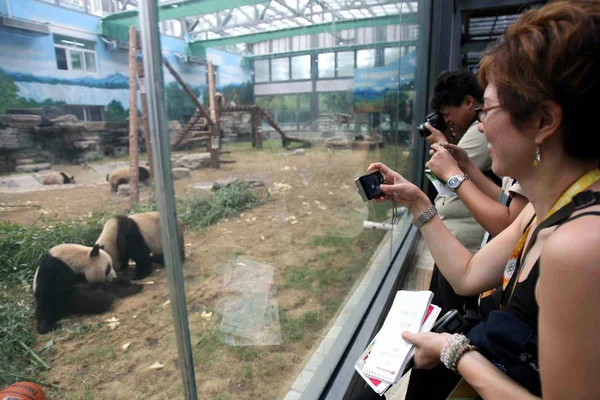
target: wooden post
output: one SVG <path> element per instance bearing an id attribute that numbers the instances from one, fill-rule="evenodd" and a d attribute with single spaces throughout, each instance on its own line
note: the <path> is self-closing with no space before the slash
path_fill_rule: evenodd
<path id="1" fill-rule="evenodd" d="M 130 206 L 139 203 L 139 180 L 138 157 L 138 123 L 137 92 L 137 81 L 136 77 L 137 73 L 136 57 L 137 49 L 137 33 L 134 26 L 130 26 L 129 31 L 129 58 L 130 88 L 129 111 L 129 145 L 130 167 L 130 178 L 129 182 L 130 188 Z"/>
<path id="2" fill-rule="evenodd" d="M 220 133 L 219 112 L 215 94 L 216 90 L 215 75 L 214 65 L 209 60 L 207 69 L 208 75 L 209 105 L 209 113 L 211 118 L 214 122 L 214 125 L 210 126 L 211 137 L 208 143 L 211 157 L 211 168 L 219 168 L 221 142 Z"/>
<path id="3" fill-rule="evenodd" d="M 164 64 L 172 75 L 180 85 L 184 91 L 190 98 L 194 103 L 202 115 L 212 127 L 215 123 L 214 121 L 205 110 L 196 97 L 196 96 L 191 90 L 185 83 L 181 77 L 174 69 L 170 64 L 166 58 L 163 58 L 163 62 Z"/>
<path id="4" fill-rule="evenodd" d="M 261 120 L 259 115 L 259 111 L 257 109 L 253 108 L 251 111 L 252 143 L 253 147 L 261 149 L 263 148 L 262 134 L 260 130 L 260 126 Z"/>
<path id="5" fill-rule="evenodd" d="M 143 60 L 140 52 L 136 58 L 137 64 L 137 72 L 139 83 L 141 105 L 142 107 L 142 124 L 143 134 L 146 146 L 146 150 L 149 166 L 150 175 L 153 176 L 153 167 L 152 150 L 152 146 L 150 138 L 150 132 L 148 116 L 148 108 L 146 91 L 145 84 L 145 78 L 143 66 Z M 138 46 L 138 49 L 141 49 L 141 46 Z"/>

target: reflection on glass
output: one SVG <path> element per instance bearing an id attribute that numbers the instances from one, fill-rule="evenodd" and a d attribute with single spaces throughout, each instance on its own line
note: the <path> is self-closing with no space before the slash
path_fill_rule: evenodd
<path id="1" fill-rule="evenodd" d="M 385 48 L 384 51 L 384 64 L 387 65 L 400 59 L 400 48 L 398 47 L 393 47 L 389 48 Z"/>
<path id="2" fill-rule="evenodd" d="M 269 60 L 256 60 L 254 63 L 254 71 L 255 81 L 258 82 L 268 82 L 270 79 Z"/>
<path id="3" fill-rule="evenodd" d="M 66 50 L 63 48 L 55 48 L 55 52 L 56 58 L 57 68 L 61 70 L 68 70 L 68 66 L 67 59 Z"/>
<path id="4" fill-rule="evenodd" d="M 289 72 L 289 58 L 278 58 L 271 60 L 271 76 L 273 81 L 286 81 L 290 79 Z"/>
<path id="5" fill-rule="evenodd" d="M 335 77 L 335 53 L 319 53 L 318 58 L 318 74 L 319 78 L 330 78 Z"/>
<path id="6" fill-rule="evenodd" d="M 353 76 L 354 72 L 354 52 L 353 51 L 349 52 L 337 52 L 337 77 L 348 77 Z"/>
<path id="7" fill-rule="evenodd" d="M 84 53 L 85 59 L 85 61 L 86 71 L 91 72 L 97 72 L 96 67 L 95 53 L 86 53 L 88 52 Z"/>
<path id="8" fill-rule="evenodd" d="M 363 49 L 357 51 L 357 68 L 371 68 L 375 66 L 375 49 Z"/>
<path id="9" fill-rule="evenodd" d="M 292 80 L 296 80 L 305 79 L 310 79 L 310 63 L 311 59 L 310 55 L 299 56 L 291 57 Z"/>
<path id="10" fill-rule="evenodd" d="M 69 53 L 70 58 L 71 62 L 71 69 L 74 70 L 83 70 L 83 66 L 82 53 L 80 52 L 70 50 Z"/>

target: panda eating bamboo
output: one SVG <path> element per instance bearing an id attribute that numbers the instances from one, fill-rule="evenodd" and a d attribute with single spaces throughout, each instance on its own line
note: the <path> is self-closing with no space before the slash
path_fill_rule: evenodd
<path id="1" fill-rule="evenodd" d="M 36 303 L 37 330 L 41 335 L 56 329 L 58 321 L 69 314 L 96 314 L 108 311 L 111 307 L 115 299 L 138 293 L 143 289 L 142 285 L 132 284 L 128 281 L 117 278 L 115 273 L 110 255 L 98 245 L 91 247 L 74 244 L 61 244 L 50 249 L 35 272 L 33 283 L 33 290 Z"/>

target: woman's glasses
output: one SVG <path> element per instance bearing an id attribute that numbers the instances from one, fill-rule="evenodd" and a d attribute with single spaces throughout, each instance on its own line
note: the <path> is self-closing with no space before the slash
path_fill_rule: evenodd
<path id="1" fill-rule="evenodd" d="M 478 122 L 483 123 L 485 119 L 487 116 L 488 112 L 494 109 L 501 108 L 504 106 L 502 105 L 495 105 L 495 106 L 476 108 L 474 109 L 476 118 Z"/>

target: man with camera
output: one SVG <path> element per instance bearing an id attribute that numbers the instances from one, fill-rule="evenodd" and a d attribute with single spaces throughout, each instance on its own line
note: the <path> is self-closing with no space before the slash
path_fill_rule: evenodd
<path id="1" fill-rule="evenodd" d="M 488 154 L 487 141 L 484 135 L 478 130 L 475 109 L 482 106 L 483 100 L 483 91 L 472 72 L 465 70 L 444 71 L 438 76 L 430 106 L 436 111 L 429 115 L 426 123 L 419 126 L 418 130 L 429 144 L 453 142 L 465 150 L 469 157 L 479 170 L 487 174 L 491 174 L 491 159 Z M 465 247 L 474 253 L 478 251 L 484 234 L 484 229 L 478 224 L 473 216 L 457 195 L 444 197 L 438 196 L 435 201 L 435 205 L 441 218 L 449 229 Z M 442 308 L 442 312 L 452 309 L 463 310 L 468 298 L 456 295 L 451 287 L 435 267 L 433 274 L 431 288 L 435 295 L 435 302 Z M 455 192 L 464 181 L 470 178 L 464 174 L 447 178 L 449 188 Z"/>
<path id="2" fill-rule="evenodd" d="M 491 175 L 491 158 L 489 157 L 486 138 L 478 129 L 475 109 L 483 106 L 483 91 L 472 72 L 465 70 L 443 71 L 437 78 L 431 103 L 434 112 L 427 116 L 427 121 L 416 129 L 430 145 L 450 143 L 456 144 L 464 149 L 477 168 L 486 174 Z M 463 245 L 473 253 L 478 252 L 485 232 L 457 195 L 444 197 L 436 196 L 435 205 L 441 218 L 449 229 Z M 477 315 L 477 296 L 467 297 L 457 295 L 436 266 L 433 272 L 430 289 L 434 294 L 433 302 L 442 308 L 441 315 L 454 308 L 462 313 L 467 309 L 467 315 Z M 446 389 L 444 384 L 432 385 L 430 374 L 423 370 L 413 370 L 406 395 L 406 400 L 434 398 Z M 447 185 L 454 193 L 462 183 L 470 178 L 465 174 L 447 178 Z M 449 382 L 452 386 L 455 382 Z"/>

